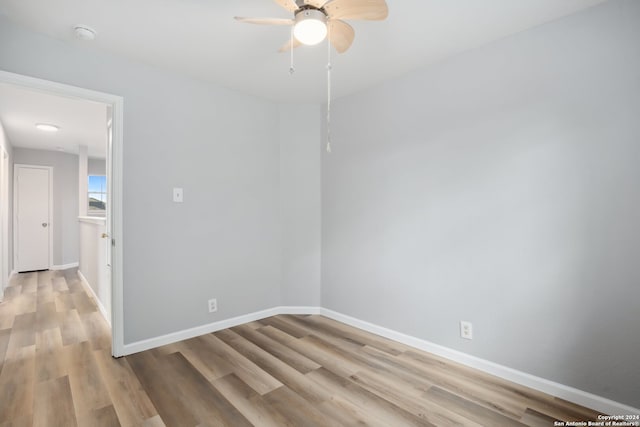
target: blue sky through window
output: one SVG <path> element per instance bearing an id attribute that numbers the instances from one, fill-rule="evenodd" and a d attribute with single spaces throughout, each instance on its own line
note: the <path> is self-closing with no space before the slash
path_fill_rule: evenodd
<path id="1" fill-rule="evenodd" d="M 100 176 L 90 175 L 89 178 L 88 188 L 89 192 L 94 193 L 106 193 L 106 176 Z"/>
<path id="2" fill-rule="evenodd" d="M 89 210 L 104 210 L 106 207 L 106 199 L 107 201 L 106 192 L 106 176 L 89 175 L 88 186 Z"/>

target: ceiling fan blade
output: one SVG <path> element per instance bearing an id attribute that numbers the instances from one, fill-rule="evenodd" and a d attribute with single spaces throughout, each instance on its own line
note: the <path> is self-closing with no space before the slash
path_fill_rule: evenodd
<path id="1" fill-rule="evenodd" d="M 355 31 L 350 25 L 345 22 L 338 20 L 331 20 L 329 23 L 329 37 L 331 43 L 339 53 L 344 53 L 353 43 L 355 36 Z"/>
<path id="2" fill-rule="evenodd" d="M 292 41 L 291 39 L 286 42 L 278 51 L 282 53 L 290 51 L 293 47 L 294 49 L 302 45 L 301 41 L 300 43 L 294 36 L 293 40 L 293 44 L 292 46 Z"/>
<path id="3" fill-rule="evenodd" d="M 253 18 L 239 17 L 235 17 L 236 20 L 240 22 L 245 23 L 264 25 L 291 25 L 295 22 L 291 19 L 269 18 Z"/>
<path id="4" fill-rule="evenodd" d="M 295 0 L 274 0 L 275 2 L 276 3 L 285 9 L 291 12 L 294 12 L 299 9 L 296 3 Z"/>
<path id="5" fill-rule="evenodd" d="M 322 8 L 329 0 L 305 0 L 305 4 L 318 8 Z"/>
<path id="6" fill-rule="evenodd" d="M 323 7 L 331 19 L 364 20 L 383 20 L 387 18 L 388 14 L 388 8 L 385 0 L 332 0 Z"/>

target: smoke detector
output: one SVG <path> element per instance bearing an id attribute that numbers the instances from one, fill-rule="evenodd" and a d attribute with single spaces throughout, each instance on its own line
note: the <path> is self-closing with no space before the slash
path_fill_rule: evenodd
<path id="1" fill-rule="evenodd" d="M 93 29 L 85 25 L 76 25 L 74 28 L 74 32 L 77 39 L 81 40 L 90 41 L 94 40 L 96 36 L 96 31 Z"/>

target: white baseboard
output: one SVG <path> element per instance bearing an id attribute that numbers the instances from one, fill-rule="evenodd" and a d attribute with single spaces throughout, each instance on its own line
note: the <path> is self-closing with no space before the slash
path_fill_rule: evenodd
<path id="1" fill-rule="evenodd" d="M 322 314 L 322 307 L 300 306 L 281 306 L 276 308 L 279 310 L 279 314 L 304 315 L 318 315 Z"/>
<path id="2" fill-rule="evenodd" d="M 4 299 L 4 292 L 7 287 L 8 287 L 10 283 L 12 278 L 17 272 L 16 270 L 12 270 L 9 274 L 4 283 L 3 284 L 1 280 L 0 283 L 0 301 L 1 303 Z"/>
<path id="3" fill-rule="evenodd" d="M 77 274 L 80 279 L 80 281 L 84 287 L 87 292 L 91 295 L 99 310 L 101 314 L 111 328 L 111 314 L 107 312 L 107 311 L 101 301 L 98 297 L 86 278 L 80 270 L 78 269 Z"/>
<path id="4" fill-rule="evenodd" d="M 640 414 L 640 410 L 624 404 L 571 387 L 542 378 L 455 350 L 358 319 L 321 307 L 321 315 L 372 333 L 445 358 L 507 380 L 575 403 L 599 411 L 604 414 Z"/>
<path id="5" fill-rule="evenodd" d="M 327 309 L 320 307 L 288 306 L 280 306 L 176 332 L 153 338 L 124 345 L 124 355 L 131 354 L 180 341 L 276 315 L 287 314 L 318 314 L 366 331 L 451 360 L 507 380 L 572 402 L 599 411 L 604 414 L 640 414 L 640 410 L 602 397 L 498 364 L 418 338 Z"/>
<path id="6" fill-rule="evenodd" d="M 157 337 L 136 342 L 124 345 L 124 355 L 128 355 L 165 345 L 184 340 L 207 334 L 265 318 L 281 314 L 320 314 L 320 307 L 275 307 L 268 309 L 235 317 L 188 329 L 171 333 Z"/>
<path id="7" fill-rule="evenodd" d="M 62 265 L 53 265 L 48 269 L 51 270 L 55 271 L 58 270 L 63 270 L 72 268 L 79 267 L 79 262 L 73 262 L 75 263 L 71 263 Z"/>
<path id="8" fill-rule="evenodd" d="M 8 287 L 11 282 L 11 278 L 12 279 L 14 275 L 18 274 L 16 270 L 12 270 L 9 274 L 7 278 L 6 277 L 6 282 L 1 285 L 5 289 Z"/>
<path id="9" fill-rule="evenodd" d="M 204 325 L 163 335 L 156 337 L 124 345 L 124 355 L 128 355 L 180 341 L 192 338 L 250 322 L 279 314 L 276 307 L 264 310 Z"/>

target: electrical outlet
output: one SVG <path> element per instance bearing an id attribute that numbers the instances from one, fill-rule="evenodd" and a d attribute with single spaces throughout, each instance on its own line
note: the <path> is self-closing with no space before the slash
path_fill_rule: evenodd
<path id="1" fill-rule="evenodd" d="M 460 321 L 460 336 L 465 339 L 472 340 L 473 338 L 473 326 L 471 322 L 467 321 Z"/>
<path id="2" fill-rule="evenodd" d="M 209 300 L 208 301 L 208 308 L 210 313 L 216 312 L 217 310 L 217 299 L 211 299 Z"/>

